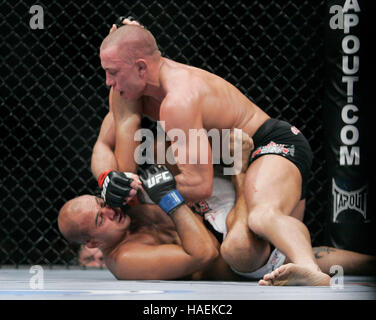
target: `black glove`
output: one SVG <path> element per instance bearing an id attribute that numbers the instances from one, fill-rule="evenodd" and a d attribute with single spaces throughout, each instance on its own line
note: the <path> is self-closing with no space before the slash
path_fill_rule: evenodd
<path id="1" fill-rule="evenodd" d="M 139 176 L 145 191 L 148 194 L 152 201 L 159 205 L 167 214 L 171 213 L 177 208 L 184 203 L 184 200 L 180 194 L 176 189 L 176 182 L 172 174 L 165 165 L 156 165 L 154 164 L 147 167 L 141 168 L 139 166 Z"/>
<path id="2" fill-rule="evenodd" d="M 98 186 L 102 189 L 101 196 L 105 203 L 112 207 L 121 207 L 125 201 L 129 194 L 132 189 L 130 185 L 133 180 L 130 173 L 115 171 L 107 170 L 109 171 L 102 172 L 98 180 Z"/>

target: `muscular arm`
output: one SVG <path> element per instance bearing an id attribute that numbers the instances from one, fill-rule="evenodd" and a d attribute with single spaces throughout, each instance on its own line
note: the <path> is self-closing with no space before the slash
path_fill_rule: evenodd
<path id="1" fill-rule="evenodd" d="M 103 120 L 98 138 L 93 149 L 91 161 L 91 169 L 94 176 L 97 180 L 102 172 L 110 169 L 129 172 L 136 172 L 137 166 L 134 160 L 133 154 L 137 145 L 134 139 L 134 133 L 140 128 L 141 116 L 140 111 L 141 105 L 141 101 L 134 102 L 130 103 L 121 98 L 119 94 L 111 88 L 109 99 L 109 112 Z"/>
<path id="2" fill-rule="evenodd" d="M 170 98 L 167 97 L 161 107 L 160 119 L 165 122 L 165 130 L 172 142 L 172 150 L 176 150 L 174 154 L 180 173 L 175 177 L 177 184 L 178 190 L 187 201 L 196 201 L 208 198 L 212 195 L 213 177 L 212 154 L 208 138 L 204 130 L 201 115 L 197 107 L 193 102 L 189 100 Z M 190 132 L 193 128 L 202 133 L 198 135 L 200 137 L 195 145 L 190 139 Z M 184 137 L 173 134 L 177 132 L 178 128 L 182 134 L 184 132 Z"/>
<path id="3" fill-rule="evenodd" d="M 100 174 L 104 171 L 109 169 L 116 170 L 118 169 L 118 167 L 114 152 L 115 144 L 115 133 L 114 120 L 113 113 L 110 111 L 105 117 L 102 123 L 99 135 L 93 149 L 91 161 L 91 169 L 94 177 L 98 180 Z"/>
<path id="4" fill-rule="evenodd" d="M 227 220 L 227 226 L 229 230 L 230 230 L 236 218 L 236 216 L 242 216 L 246 217 L 247 210 L 247 205 L 245 199 L 243 188 L 243 186 L 245 178 L 245 174 L 244 173 L 240 173 L 237 175 L 232 176 L 232 183 L 235 189 L 235 195 L 236 193 L 235 201 L 234 205 L 229 214 Z M 244 222 L 244 223 L 248 223 L 245 217 Z"/>
<path id="5" fill-rule="evenodd" d="M 155 280 L 168 280 L 181 278 L 189 275 L 206 267 L 214 261 L 218 255 L 218 251 L 213 242 L 208 231 L 203 224 L 186 205 L 182 205 L 171 215 L 182 243 L 181 245 L 171 244 L 154 245 L 140 244 L 135 245 L 132 249 L 129 247 L 118 255 L 114 266 L 109 265 L 117 279 L 137 280 L 135 279 L 144 280 L 150 279 Z"/>
<path id="6" fill-rule="evenodd" d="M 116 157 L 119 171 L 136 173 L 137 169 L 137 164 L 134 157 L 134 152 L 139 143 L 139 142 L 135 140 L 135 133 L 141 126 L 141 120 L 142 100 L 140 99 L 136 101 L 127 101 L 121 98 L 118 91 L 113 91 L 112 98 L 109 103 L 113 109 L 116 127 L 115 156 Z"/>
<path id="7" fill-rule="evenodd" d="M 241 144 L 242 167 L 241 168 L 240 173 L 232 176 L 232 182 L 235 189 L 236 195 L 235 204 L 227 218 L 228 229 L 230 230 L 234 221 L 236 216 L 239 218 L 239 216 L 243 216 L 243 222 L 247 225 L 247 213 L 248 211 L 244 193 L 244 187 L 245 175 L 248 168 L 249 158 L 252 151 L 254 147 L 253 139 L 248 136 L 245 132 L 240 133 L 242 135 L 236 134 L 235 130 L 232 130 L 230 134 L 230 142 L 229 149 L 231 154 L 235 154 L 235 144 Z"/>

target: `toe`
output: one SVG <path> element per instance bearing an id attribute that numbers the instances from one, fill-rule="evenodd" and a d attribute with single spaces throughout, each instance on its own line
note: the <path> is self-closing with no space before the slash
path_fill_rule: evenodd
<path id="1" fill-rule="evenodd" d="M 269 274 L 265 274 L 263 278 L 263 280 L 267 281 L 271 279 L 272 279 L 272 273 L 267 273 Z"/>
<path id="2" fill-rule="evenodd" d="M 266 281 L 262 279 L 263 280 L 259 280 L 258 284 L 261 286 L 271 286 L 272 285 L 270 281 Z"/>

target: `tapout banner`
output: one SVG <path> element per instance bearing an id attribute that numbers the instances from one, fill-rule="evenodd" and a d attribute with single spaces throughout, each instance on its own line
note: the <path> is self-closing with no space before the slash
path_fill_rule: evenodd
<path id="1" fill-rule="evenodd" d="M 325 32 L 325 69 L 324 120 L 325 125 L 328 169 L 330 180 L 330 212 L 328 224 L 328 234 L 330 244 L 339 248 L 368 253 L 375 252 L 376 242 L 375 214 L 374 170 L 371 166 L 376 165 L 372 150 L 376 145 L 370 137 L 376 126 L 376 121 L 372 129 L 371 110 L 375 104 L 371 98 L 369 76 L 376 78 L 370 71 L 373 60 L 370 55 L 372 38 L 370 28 L 376 27 L 371 18 L 376 14 L 367 3 L 375 1 L 361 0 L 327 0 Z M 374 93 L 376 95 L 376 86 L 373 87 Z"/>

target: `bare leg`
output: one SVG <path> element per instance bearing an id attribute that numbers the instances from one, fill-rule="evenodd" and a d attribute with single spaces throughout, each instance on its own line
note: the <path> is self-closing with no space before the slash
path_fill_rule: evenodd
<path id="1" fill-rule="evenodd" d="M 235 135 L 232 131 L 230 138 L 230 151 L 234 153 L 234 145 L 235 139 L 242 139 L 242 171 L 239 175 L 232 176 L 232 182 L 234 186 L 236 194 L 236 201 L 233 208 L 227 217 L 226 222 L 228 233 L 221 246 L 221 255 L 228 264 L 235 270 L 242 272 L 251 272 L 259 268 L 265 264 L 270 254 L 270 246 L 266 241 L 259 238 L 248 228 L 248 217 L 247 206 L 243 190 L 245 176 L 245 172 L 247 171 L 250 153 L 253 148 L 253 140 L 245 133 L 240 137 Z"/>
<path id="2" fill-rule="evenodd" d="M 344 274 L 349 275 L 376 275 L 376 256 L 367 255 L 351 251 L 328 247 L 323 246 L 321 247 L 314 247 L 313 250 L 317 262 L 323 272 L 330 274 L 330 269 L 333 265 L 337 265 L 341 266 L 344 270 Z"/>
<path id="3" fill-rule="evenodd" d="M 221 255 L 232 268 L 240 272 L 251 272 L 258 269 L 265 264 L 270 254 L 270 244 L 264 240 L 257 237 L 248 227 L 248 217 L 247 208 L 243 192 L 241 192 L 244 179 L 244 174 L 240 174 L 236 176 L 233 176 L 232 180 L 237 194 L 235 206 L 229 214 L 226 221 L 228 233 L 221 246 Z"/>
<path id="4" fill-rule="evenodd" d="M 316 261 L 312 250 L 309 232 L 306 226 L 299 220 L 291 216 L 292 212 L 299 206 L 299 202 L 301 189 L 301 176 L 299 171 L 294 164 L 280 156 L 276 155 L 266 155 L 253 162 L 247 172 L 244 191 L 249 211 L 248 222 L 248 227 L 260 237 L 270 242 L 284 253 L 295 264 L 285 269 L 290 272 L 288 277 L 279 283 L 282 285 L 294 285 L 298 283 L 308 285 L 330 285 L 330 277 L 321 271 Z M 299 280 L 294 281 L 292 275 L 295 271 Z M 260 282 L 261 285 L 267 285 L 272 284 L 270 280 L 268 284 Z M 267 282 L 269 278 L 267 274 L 264 278 Z"/>

